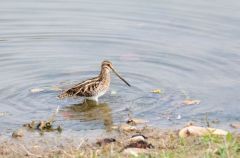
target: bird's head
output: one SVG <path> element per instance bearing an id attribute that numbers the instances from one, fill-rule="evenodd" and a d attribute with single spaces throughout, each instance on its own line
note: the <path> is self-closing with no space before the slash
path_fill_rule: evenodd
<path id="1" fill-rule="evenodd" d="M 114 68 L 112 63 L 110 61 L 106 60 L 103 61 L 101 66 L 102 70 L 104 69 L 110 72 L 111 70 L 124 82 L 130 87 L 130 84 L 124 79 L 120 76 Z"/>

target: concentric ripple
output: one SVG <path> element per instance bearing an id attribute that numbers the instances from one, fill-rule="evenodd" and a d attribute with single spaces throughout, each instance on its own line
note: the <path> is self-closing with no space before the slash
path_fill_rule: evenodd
<path id="1" fill-rule="evenodd" d="M 191 120 L 203 125 L 206 112 L 211 120 L 219 119 L 221 123 L 215 126 L 223 126 L 227 128 L 227 123 L 233 121 L 239 121 L 240 69 L 239 65 L 240 57 L 239 51 L 240 21 L 239 3 L 222 1 L 217 3 L 199 0 L 193 2 L 178 0 L 170 2 L 166 0 L 158 1 L 135 0 L 129 1 L 113 1 L 107 0 L 99 1 L 69 0 L 71 1 L 54 0 L 44 1 L 12 0 L 1 3 L 0 10 L 0 100 L 1 112 L 8 115 L 1 116 L 0 127 L 4 132 L 17 128 L 23 124 L 32 120 L 46 119 L 59 105 L 61 109 L 57 119 L 65 128 L 73 131 L 90 130 L 109 130 L 111 125 L 123 122 L 130 116 L 148 120 L 150 125 L 168 127 L 182 125 Z M 133 87 L 128 87 L 113 74 L 110 91 L 100 99 L 100 106 L 82 104 L 82 99 L 75 99 L 60 100 L 55 97 L 60 93 L 57 88 L 62 88 L 94 76 L 98 75 L 101 61 L 105 59 L 111 60 L 118 71 Z M 200 99 L 202 104 L 191 106 L 183 106 L 182 101 L 187 98 Z M 150 92 L 155 89 L 160 89 L 162 94 L 154 94 Z M 33 92 L 32 89 L 38 89 L 38 92 Z"/>

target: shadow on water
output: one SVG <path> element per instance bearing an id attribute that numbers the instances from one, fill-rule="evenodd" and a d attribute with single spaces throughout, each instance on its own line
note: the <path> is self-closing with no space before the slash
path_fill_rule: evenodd
<path id="1" fill-rule="evenodd" d="M 64 118 L 64 119 L 71 120 L 78 120 L 86 122 L 94 121 L 98 121 L 103 122 L 104 127 L 106 131 L 110 131 L 113 124 L 112 111 L 108 104 L 106 103 L 96 103 L 95 101 L 85 100 L 83 102 L 78 104 L 74 104 L 64 107 L 61 111 L 61 113 Z"/>

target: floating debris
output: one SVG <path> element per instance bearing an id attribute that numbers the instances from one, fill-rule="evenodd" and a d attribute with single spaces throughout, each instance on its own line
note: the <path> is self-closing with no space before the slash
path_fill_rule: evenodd
<path id="1" fill-rule="evenodd" d="M 189 126 L 187 127 L 186 127 L 180 130 L 179 135 L 181 137 L 196 136 L 202 136 L 210 134 L 217 135 L 227 135 L 228 132 L 220 129 L 210 128 L 201 127 L 195 126 Z"/>
<path id="2" fill-rule="evenodd" d="M 117 94 L 117 92 L 118 91 L 112 90 L 110 94 L 113 96 Z"/>
<path id="3" fill-rule="evenodd" d="M 107 138 L 100 140 L 96 142 L 97 145 L 102 146 L 109 144 L 113 142 L 116 142 L 116 139 L 112 138 Z"/>
<path id="4" fill-rule="evenodd" d="M 42 88 L 34 88 L 29 91 L 32 93 L 38 93 L 44 91 L 44 89 Z"/>
<path id="5" fill-rule="evenodd" d="M 159 94 L 162 93 L 160 89 L 154 89 L 156 90 L 152 90 L 151 93 Z"/>
<path id="6" fill-rule="evenodd" d="M 3 117 L 9 115 L 9 113 L 7 112 L 0 112 L 0 117 Z"/>
<path id="7" fill-rule="evenodd" d="M 183 101 L 184 106 L 185 105 L 189 105 L 200 104 L 201 101 L 199 100 L 189 99 L 187 99 Z"/>
<path id="8" fill-rule="evenodd" d="M 49 88 L 49 90 L 54 91 L 63 91 L 61 90 L 63 89 L 58 86 L 53 86 Z"/>
<path id="9" fill-rule="evenodd" d="M 63 89 L 58 86 L 51 86 L 51 87 L 37 88 L 33 88 L 29 91 L 32 93 L 37 93 L 45 91 L 63 91 L 61 90 Z"/>
<path id="10" fill-rule="evenodd" d="M 50 130 L 52 127 L 52 122 L 46 121 L 41 121 L 37 124 L 36 128 L 42 131 L 45 130 Z"/>
<path id="11" fill-rule="evenodd" d="M 53 122 L 45 121 L 39 120 L 41 121 L 32 121 L 29 123 L 24 124 L 23 126 L 31 130 L 47 131 L 56 131 L 61 132 L 62 130 L 61 126 L 56 127 L 58 128 L 53 128 Z"/>
<path id="12" fill-rule="evenodd" d="M 180 114 L 178 114 L 176 118 L 178 120 L 180 120 L 182 118 Z"/>
<path id="13" fill-rule="evenodd" d="M 231 127 L 236 129 L 240 129 L 240 123 L 234 123 L 230 124 Z"/>
<path id="14" fill-rule="evenodd" d="M 37 121 L 32 121 L 29 123 L 23 125 L 23 126 L 28 128 L 29 129 L 33 130 L 48 131 L 57 131 L 61 132 L 62 130 L 61 126 L 56 127 L 58 128 L 53 128 L 53 123 L 56 116 L 59 110 L 59 105 L 56 110 L 47 121 L 43 120 Z"/>

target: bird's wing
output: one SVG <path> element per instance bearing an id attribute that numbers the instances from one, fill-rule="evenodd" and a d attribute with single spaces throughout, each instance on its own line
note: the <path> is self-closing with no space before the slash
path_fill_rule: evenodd
<path id="1" fill-rule="evenodd" d="M 85 96 L 87 97 L 92 95 L 93 90 L 97 88 L 100 82 L 99 83 L 99 78 L 97 77 L 90 79 L 77 84 L 61 93 L 58 97 L 61 99 L 66 98 L 64 97 L 80 96 Z"/>

